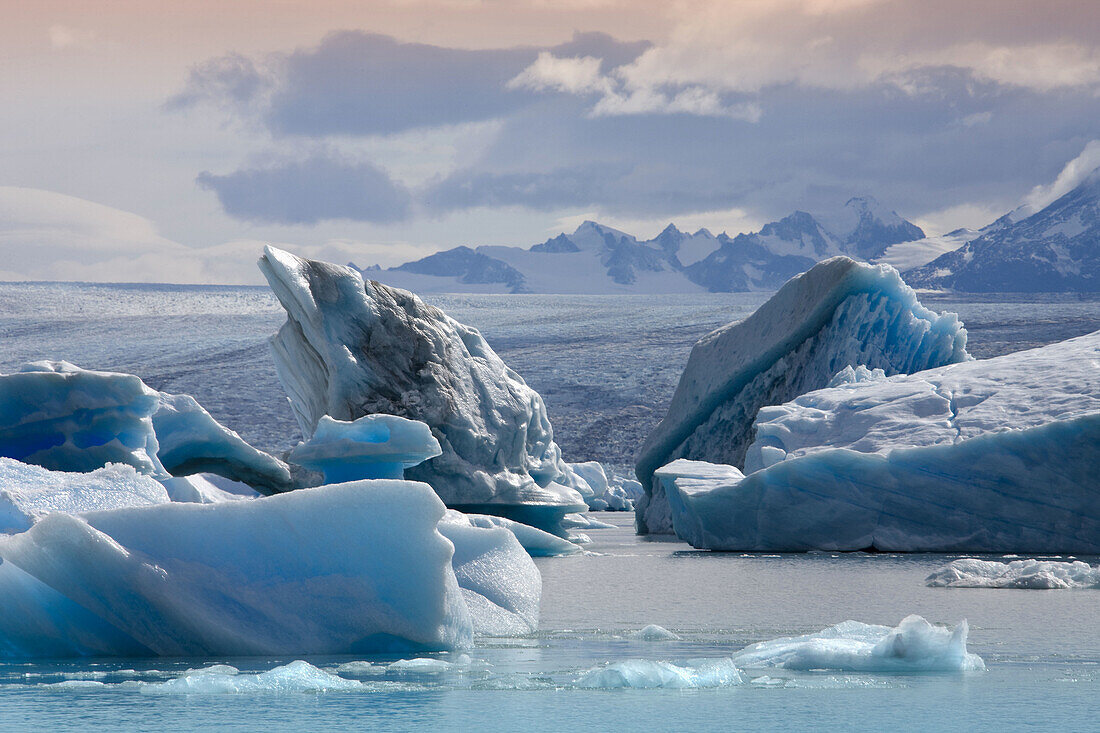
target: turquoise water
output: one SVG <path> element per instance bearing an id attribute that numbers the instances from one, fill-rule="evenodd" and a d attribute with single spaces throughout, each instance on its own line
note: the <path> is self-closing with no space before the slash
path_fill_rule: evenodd
<path id="1" fill-rule="evenodd" d="M 244 675 L 276 669 L 294 659 L 79 660 L 0 663 L 0 730 L 107 728 L 121 730 L 598 730 L 1092 730 L 1100 678 L 1100 591 L 1029 591 L 926 588 L 924 577 L 956 556 L 846 554 L 744 555 L 695 552 L 683 543 L 636 537 L 626 515 L 602 515 L 618 528 L 590 531 L 592 555 L 537 560 L 544 579 L 540 633 L 523 639 L 478 639 L 467 663 L 441 675 L 374 674 L 356 678 L 338 666 L 355 660 L 384 665 L 397 657 L 306 659 L 325 673 L 363 681 L 353 689 L 304 692 L 264 690 L 233 694 L 148 694 L 190 669 L 230 663 Z M 84 367 L 136 372 L 155 388 L 192 393 L 222 421 L 259 446 L 280 451 L 298 439 L 265 343 L 284 318 L 266 289 L 0 284 L 0 371 L 10 371 L 29 359 L 65 358 Z M 652 297 L 442 296 L 433 299 L 456 317 L 480 327 L 494 346 L 544 396 L 568 460 L 594 458 L 625 468 L 637 443 L 660 418 L 694 340 L 704 332 L 752 311 L 766 295 Z M 911 676 L 748 670 L 755 682 L 733 687 L 693 690 L 584 690 L 575 684 L 586 669 L 626 659 L 681 661 L 702 657 L 727 657 L 754 642 L 816 631 L 847 619 L 893 626 L 911 612 L 943 625 L 970 620 L 970 650 L 985 658 L 987 672 Z M 991 297 L 929 303 L 937 309 L 957 309 L 971 328 L 971 352 L 983 357 L 1100 329 L 1100 303 L 1056 296 L 1026 300 Z M 644 642 L 628 635 L 653 622 L 676 632 L 679 641 Z"/>

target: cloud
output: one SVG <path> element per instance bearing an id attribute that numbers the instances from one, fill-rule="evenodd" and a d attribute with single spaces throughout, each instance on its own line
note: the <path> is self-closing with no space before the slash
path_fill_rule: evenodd
<path id="1" fill-rule="evenodd" d="M 1035 213 L 1075 188 L 1087 177 L 1100 167 L 1100 140 L 1091 140 L 1085 146 L 1081 153 L 1067 163 L 1054 181 L 1047 185 L 1037 185 L 1024 198 L 1021 204 L 1024 213 Z"/>
<path id="2" fill-rule="evenodd" d="M 48 30 L 50 45 L 55 49 L 75 49 L 79 48 L 86 49 L 92 47 L 96 39 L 96 33 L 90 30 L 80 29 L 64 25 L 54 24 Z"/>
<path id="3" fill-rule="evenodd" d="M 315 152 L 304 160 L 275 163 L 264 167 L 246 168 L 221 176 L 204 171 L 196 178 L 200 186 L 215 192 L 224 210 L 238 219 L 260 223 L 313 224 L 323 220 L 340 219 L 386 223 L 401 221 L 408 216 L 411 198 L 407 189 L 393 180 L 384 170 L 368 162 L 346 160 L 327 152 Z"/>

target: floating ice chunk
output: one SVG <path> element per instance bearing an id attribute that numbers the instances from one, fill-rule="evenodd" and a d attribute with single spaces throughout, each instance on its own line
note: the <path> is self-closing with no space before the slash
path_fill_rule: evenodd
<path id="1" fill-rule="evenodd" d="M 653 482 L 653 472 L 680 457 L 742 467 L 753 436 L 752 423 L 761 407 L 783 403 L 803 393 L 826 386 L 839 370 L 854 364 L 883 369 L 886 374 L 909 373 L 967 359 L 965 331 L 955 314 L 938 315 L 922 306 L 894 269 L 887 266 L 871 266 L 840 257 L 824 261 L 788 282 L 750 317 L 712 332 L 695 345 L 665 418 L 647 439 L 639 455 L 636 474 L 647 493 L 636 505 L 638 531 L 668 533 L 673 531 L 662 486 Z"/>
<path id="2" fill-rule="evenodd" d="M 576 682 L 577 687 L 592 689 L 615 689 L 632 688 L 637 689 L 670 688 L 676 689 L 725 687 L 743 684 L 746 680 L 731 659 L 705 659 L 691 661 L 682 666 L 663 661 L 643 660 L 628 660 L 590 669 L 579 677 Z"/>
<path id="3" fill-rule="evenodd" d="M 0 652 L 14 656 L 133 655 L 152 656 L 330 654 L 412 649 L 449 649 L 470 644 L 473 627 L 452 567 L 453 546 L 436 529 L 445 509 L 428 485 L 404 481 L 375 480 L 327 486 L 248 501 L 201 504 L 171 503 L 74 515 L 51 513 L 25 532 L 0 539 Z M 478 566 L 492 574 L 481 586 L 539 581 L 510 571 L 506 563 L 515 555 L 532 563 L 517 543 L 511 555 L 502 550 Z M 527 617 L 537 613 L 538 594 L 523 586 L 514 593 L 535 602 Z M 463 548 L 471 556 L 480 548 Z"/>
<path id="4" fill-rule="evenodd" d="M 964 558 L 952 562 L 928 576 L 926 583 L 930 587 L 1040 589 L 1100 588 L 1100 568 L 1095 568 L 1084 562 L 1043 561 L 1034 559 L 1018 560 L 1006 563 L 968 558 Z"/>
<path id="5" fill-rule="evenodd" d="M 494 636 L 509 636 L 529 634 L 537 630 L 542 587 L 540 573 L 529 555 L 511 530 L 501 526 L 485 527 L 476 526 L 458 512 L 448 512 L 438 526 L 439 531 L 454 544 L 453 569 L 470 614 L 475 633 Z"/>
<path id="6" fill-rule="evenodd" d="M 659 641 L 678 640 L 681 638 L 676 634 L 658 625 L 650 624 L 639 630 L 632 632 L 629 636 L 634 639 L 645 641 Z"/>
<path id="7" fill-rule="evenodd" d="M 336 420 L 326 415 L 319 419 L 312 437 L 294 448 L 288 456 L 291 461 L 308 469 L 323 472 L 325 484 L 372 478 L 402 479 L 405 470 L 441 454 L 440 446 L 427 424 L 393 415 L 376 414 L 363 416 L 353 421 Z"/>
<path id="8" fill-rule="evenodd" d="M 415 658 L 399 660 L 386 666 L 386 672 L 407 675 L 437 675 L 449 672 L 456 666 L 454 663 L 439 659 L 431 658 Z"/>
<path id="9" fill-rule="evenodd" d="M 25 365 L 19 373 L 0 375 L 0 454 L 55 470 L 88 472 L 114 462 L 129 465 L 145 474 L 163 478 L 209 471 L 273 492 L 293 488 L 289 468 L 277 459 L 250 446 L 234 432 L 220 425 L 190 396 L 158 393 L 133 375 L 85 370 L 67 362 L 41 361 Z"/>
<path id="10" fill-rule="evenodd" d="M 677 534 L 697 548 L 752 551 L 863 550 L 957 552 L 1100 553 L 1100 423 L 1100 336 L 1099 332 L 1028 351 L 807 393 L 787 403 L 759 410 L 755 441 L 747 453 L 747 476 L 682 487 L 670 497 Z"/>
<path id="11" fill-rule="evenodd" d="M 253 674 L 218 672 L 207 670 L 198 670 L 161 683 L 145 683 L 140 689 L 140 693 L 150 695 L 185 694 L 301 693 L 339 691 L 359 691 L 363 689 L 362 682 L 343 678 L 320 669 L 302 660 L 298 660 L 265 672 Z"/>
<path id="12" fill-rule="evenodd" d="M 817 633 L 763 642 L 748 647 L 732 657 L 741 668 L 776 667 L 794 670 L 837 670 L 851 672 L 885 673 L 959 672 L 985 670 L 982 658 L 966 650 L 968 624 L 964 619 L 953 629 L 934 626 L 918 615 L 907 616 L 896 628 L 847 621 Z"/>
<path id="13" fill-rule="evenodd" d="M 207 504 L 220 502 L 245 500 L 257 497 L 261 495 L 246 484 L 235 482 L 210 474 L 194 474 L 189 476 L 173 477 L 159 481 L 164 487 L 172 501 Z M 219 477 L 224 482 L 236 484 L 231 491 L 221 487 L 215 482 Z"/>
<path id="14" fill-rule="evenodd" d="M 22 532 L 51 512 L 74 513 L 113 508 L 154 505 L 169 502 L 169 496 L 164 487 L 154 479 L 139 473 L 130 465 L 113 464 L 85 473 L 54 471 L 8 458 L 0 458 L 0 533 Z"/>
<path id="15" fill-rule="evenodd" d="M 353 661 L 340 664 L 336 668 L 336 673 L 342 676 L 359 678 L 381 676 L 386 674 L 387 666 L 382 664 L 375 664 L 365 661 Z"/>
<path id="16" fill-rule="evenodd" d="M 442 455 L 407 470 L 407 477 L 431 484 L 447 505 L 469 512 L 499 514 L 542 528 L 554 529 L 563 514 L 587 508 L 578 492 L 557 482 L 567 474 L 541 397 L 497 356 L 477 330 L 463 325 L 408 292 L 364 280 L 356 269 L 303 259 L 269 246 L 258 264 L 289 317 L 272 342 L 277 370 L 304 436 L 312 436 L 323 414 L 344 421 L 379 412 L 426 422 L 441 445 Z"/>
<path id="17" fill-rule="evenodd" d="M 577 545 L 565 539 L 536 528 L 498 516 L 460 513 L 449 509 L 442 522 L 488 529 L 502 527 L 512 532 L 523 548 L 533 557 L 562 556 L 583 552 Z"/>

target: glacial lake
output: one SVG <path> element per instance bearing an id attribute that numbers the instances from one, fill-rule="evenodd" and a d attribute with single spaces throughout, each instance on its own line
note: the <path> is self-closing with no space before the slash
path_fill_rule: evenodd
<path id="1" fill-rule="evenodd" d="M 149 694 L 187 670 L 228 663 L 245 675 L 277 669 L 294 658 L 0 661 L 0 728 L 152 730 L 560 730 L 1015 730 L 1091 728 L 1100 681 L 1100 590 L 1021 591 L 927 588 L 924 577 L 956 556 L 870 554 L 747 555 L 697 552 L 681 542 L 634 536 L 628 514 L 596 514 L 616 528 L 588 530 L 590 555 L 536 560 L 544 580 L 539 634 L 520 639 L 480 639 L 467 655 L 432 655 L 457 663 L 446 672 L 429 674 L 375 673 L 398 656 L 307 658 L 318 669 L 363 681 L 357 689 L 294 693 L 272 684 L 236 694 Z M 282 311 L 266 289 L 60 284 L 0 284 L 0 372 L 37 359 L 66 359 L 84 367 L 133 372 L 157 389 L 191 393 L 220 420 L 260 447 L 281 452 L 299 439 L 265 342 L 283 321 Z M 620 472 L 629 470 L 633 450 L 663 415 L 693 342 L 706 331 L 752 312 L 766 294 L 685 296 L 435 296 L 428 299 L 458 319 L 480 328 L 504 359 L 544 396 L 567 460 L 603 460 Z M 813 632 L 848 619 L 893 626 L 911 613 L 945 625 L 969 619 L 971 651 L 983 657 L 987 671 L 916 676 L 748 670 L 746 685 L 698 690 L 587 690 L 575 684 L 587 669 L 632 658 L 678 662 L 703 657 L 726 657 L 757 641 Z M 923 297 L 929 308 L 958 311 L 970 331 L 970 352 L 990 356 L 1100 330 L 1100 299 L 1054 296 Z M 647 624 L 659 624 L 681 637 L 673 641 L 642 641 L 629 635 Z M 372 662 L 370 677 L 340 672 L 350 662 Z"/>

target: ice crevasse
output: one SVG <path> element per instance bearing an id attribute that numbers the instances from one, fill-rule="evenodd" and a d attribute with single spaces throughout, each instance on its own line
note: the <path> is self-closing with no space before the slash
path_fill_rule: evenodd
<path id="1" fill-rule="evenodd" d="M 477 513 L 497 514 L 560 533 L 563 515 L 587 509 L 582 496 L 567 484 L 571 472 L 562 459 L 542 398 L 499 358 L 477 330 L 460 323 L 406 291 L 363 280 L 358 270 L 301 258 L 268 246 L 258 265 L 287 313 L 287 320 L 272 341 L 276 368 L 304 436 L 313 436 L 323 415 L 347 422 L 371 414 L 389 414 L 426 423 L 439 444 L 442 454 L 406 471 L 407 477 L 430 484 L 448 506 Z"/>
<path id="2" fill-rule="evenodd" d="M 892 267 L 862 264 L 842 256 L 822 262 L 791 280 L 751 316 L 707 334 L 694 347 L 665 417 L 640 450 L 635 472 L 646 492 L 636 505 L 638 532 L 670 533 L 674 529 L 664 485 L 653 477 L 656 470 L 680 458 L 743 468 L 753 436 L 753 422 L 762 407 L 784 403 L 804 393 L 825 387 L 843 368 L 858 365 L 890 375 L 910 373 L 967 360 L 966 332 L 954 313 L 937 314 L 924 307 Z"/>
<path id="3" fill-rule="evenodd" d="M 754 441 L 747 450 L 744 477 L 678 478 L 676 465 L 663 468 L 677 534 L 696 547 L 729 550 L 861 550 L 1062 553 L 1100 553 L 1100 358 L 1100 331 L 1052 345 L 990 359 L 953 364 L 910 375 L 875 376 L 804 394 L 786 403 L 762 409 L 757 416 Z"/>

